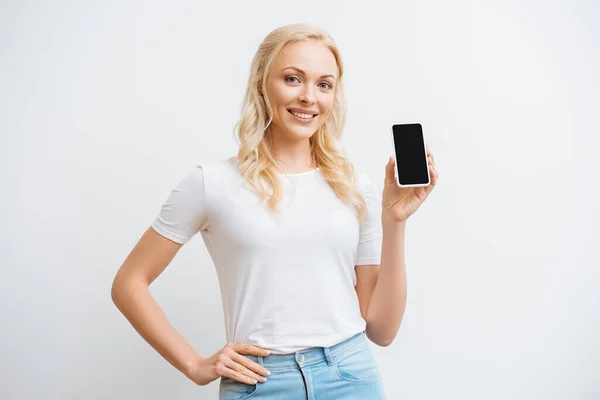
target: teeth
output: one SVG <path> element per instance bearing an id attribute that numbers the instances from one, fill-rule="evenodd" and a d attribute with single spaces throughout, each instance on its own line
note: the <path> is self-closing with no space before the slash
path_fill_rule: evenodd
<path id="1" fill-rule="evenodd" d="M 307 114 L 297 113 L 293 111 L 290 110 L 290 112 L 294 115 L 304 119 L 309 119 L 313 117 L 313 115 L 311 114 Z"/>

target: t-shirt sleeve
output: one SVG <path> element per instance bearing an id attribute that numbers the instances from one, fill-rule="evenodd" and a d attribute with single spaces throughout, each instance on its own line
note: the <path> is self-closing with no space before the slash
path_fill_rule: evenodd
<path id="1" fill-rule="evenodd" d="M 204 170 L 202 166 L 198 165 L 191 170 L 184 179 L 182 179 L 169 195 L 162 205 L 158 215 L 151 225 L 156 232 L 169 239 L 180 244 L 184 244 L 192 238 L 199 231 L 208 229 L 209 223 L 208 203 L 205 182 Z"/>
<path id="2" fill-rule="evenodd" d="M 359 175 L 359 186 L 360 186 L 367 205 L 367 217 L 360 229 L 355 265 L 371 265 L 369 264 L 379 265 L 381 258 L 382 241 L 381 206 L 381 195 L 379 190 L 366 173 Z"/>

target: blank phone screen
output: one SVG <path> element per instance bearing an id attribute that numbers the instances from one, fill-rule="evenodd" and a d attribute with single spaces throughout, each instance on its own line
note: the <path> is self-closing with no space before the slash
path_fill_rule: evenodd
<path id="1" fill-rule="evenodd" d="M 427 184 L 429 180 L 423 133 L 421 124 L 394 124 L 392 128 L 393 137 L 395 149 L 397 174 L 399 182 L 403 185 L 418 184 Z"/>

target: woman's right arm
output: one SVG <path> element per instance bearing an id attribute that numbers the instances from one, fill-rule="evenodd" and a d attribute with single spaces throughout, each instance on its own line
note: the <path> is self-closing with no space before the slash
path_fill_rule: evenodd
<path id="1" fill-rule="evenodd" d="M 243 383 L 256 384 L 259 379 L 263 382 L 269 373 L 265 368 L 243 355 L 248 354 L 267 356 L 270 352 L 253 345 L 232 343 L 228 343 L 213 355 L 207 358 L 199 355 L 170 324 L 161 308 L 149 292 L 149 286 L 169 264 L 183 245 L 158 234 L 151 226 L 142 236 L 128 256 L 114 278 L 111 294 L 114 303 L 140 335 L 167 361 L 195 383 L 204 386 L 222 376 L 228 377 Z"/>
<path id="2" fill-rule="evenodd" d="M 127 257 L 115 276 L 111 291 L 112 300 L 117 307 L 141 336 L 164 358 L 187 377 L 193 379 L 194 369 L 202 358 L 171 325 L 163 311 L 150 293 L 149 286 L 166 268 L 183 245 L 166 238 L 150 227 L 143 235 Z"/>

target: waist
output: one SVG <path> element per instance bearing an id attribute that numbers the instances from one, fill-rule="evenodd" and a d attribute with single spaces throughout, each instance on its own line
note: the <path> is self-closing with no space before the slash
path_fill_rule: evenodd
<path id="1" fill-rule="evenodd" d="M 329 347 L 313 347 L 305 349 L 288 354 L 277 354 L 266 356 L 245 355 L 245 356 L 262 365 L 271 371 L 291 368 L 295 368 L 300 364 L 304 366 L 309 366 L 323 362 L 330 358 L 350 349 L 359 344 L 366 342 L 366 334 L 364 330 L 341 342 Z"/>

